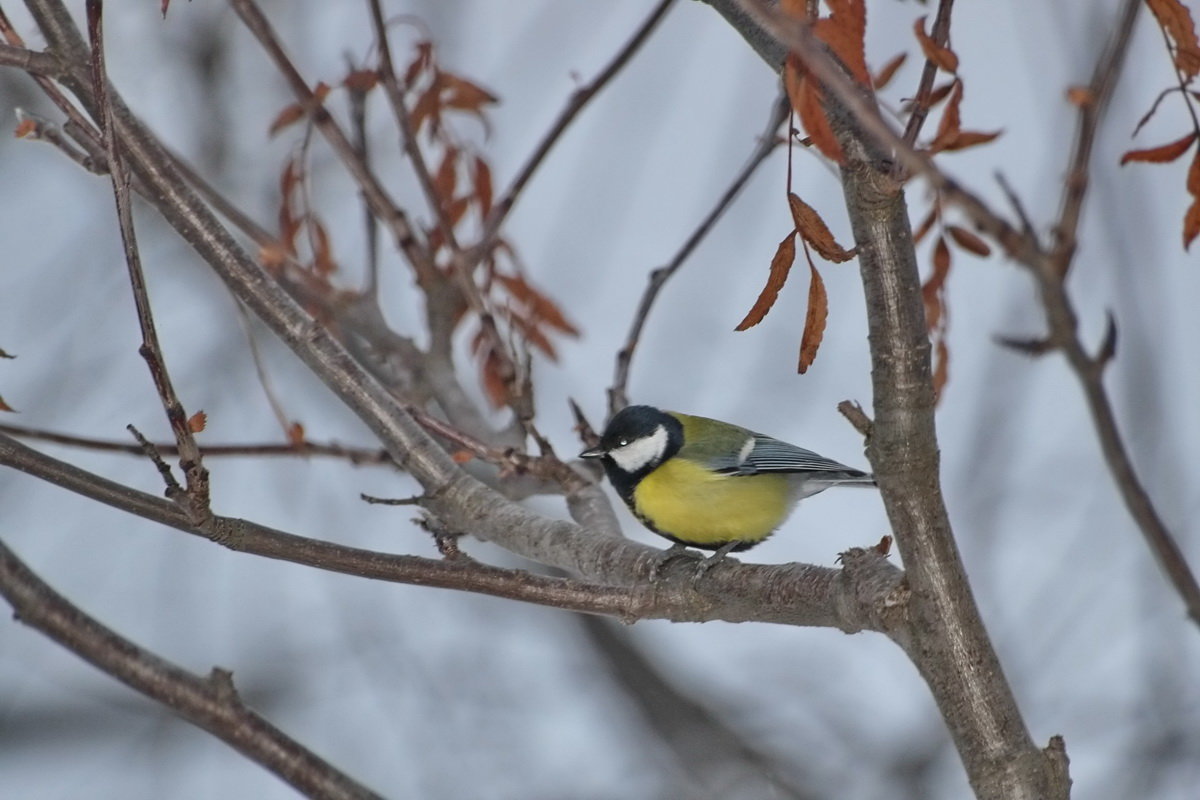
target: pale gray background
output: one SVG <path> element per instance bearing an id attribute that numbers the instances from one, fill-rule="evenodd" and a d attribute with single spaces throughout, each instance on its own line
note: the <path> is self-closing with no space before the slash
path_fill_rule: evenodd
<path id="1" fill-rule="evenodd" d="M 0 471 L 0 535 L 52 585 L 121 633 L 198 672 L 226 666 L 252 704 L 288 732 L 387 796 L 409 798 L 629 798 L 678 796 L 681 777 L 595 660 L 572 617 L 561 612 L 451 592 L 380 584 L 245 556 L 95 505 L 26 476 Z M 1200 636 L 1156 568 L 1104 470 L 1079 389 L 1059 357 L 1030 361 L 993 345 L 993 334 L 1037 336 L 1042 322 L 1027 276 L 1009 264 L 957 255 L 950 281 L 952 376 L 938 415 L 947 502 L 981 608 L 1036 741 L 1066 736 L 1078 798 L 1193 798 L 1200 780 Z M 565 400 L 574 396 L 599 420 L 613 360 L 650 269 L 668 260 L 750 153 L 776 91 L 774 76 L 708 6 L 681 1 L 646 50 L 584 113 L 522 198 L 506 229 L 536 279 L 585 331 L 538 371 L 541 428 L 566 453 L 576 447 Z M 1072 288 L 1088 338 L 1097 341 L 1110 308 L 1122 332 L 1108 384 L 1138 468 L 1193 564 L 1200 563 L 1197 433 L 1200 276 L 1178 241 L 1186 201 L 1183 166 L 1116 166 L 1123 150 L 1177 139 L 1188 127 L 1174 99 L 1133 145 L 1132 126 L 1172 78 L 1158 29 L 1143 18 L 1100 145 Z M 844 798 L 965 797 L 968 788 L 926 689 L 900 651 L 882 637 L 770 626 L 644 622 L 630 632 L 658 664 L 762 748 L 810 775 L 815 796 Z M 748 333 L 731 333 L 763 284 L 772 250 L 788 227 L 780 152 L 664 293 L 633 368 L 633 399 L 726 418 L 862 466 L 861 440 L 834 410 L 841 399 L 871 400 L 861 287 L 855 264 L 822 266 L 832 308 L 823 348 L 809 375 L 794 375 L 807 281 L 800 270 L 765 323 Z M 23 413 L 6 421 L 120 439 L 128 422 L 160 438 L 167 430 L 142 361 L 107 181 L 86 175 L 47 146 L 0 136 L 0 347 L 20 358 L 0 363 L 0 395 Z M 293 797 L 284 783 L 24 627 L 0 622 L 0 796 L 28 798 Z M 289 99 L 275 70 L 222 3 L 176 1 L 165 23 L 155 3 L 108 3 L 109 64 L 116 86 L 157 131 L 267 225 L 275 219 L 278 174 L 300 128 L 268 141 L 267 124 Z M 1040 224 L 1054 218 L 1074 117 L 1063 90 L 1086 81 L 1114 14 L 1112 0 L 958 4 L 952 33 L 966 82 L 965 127 L 1006 130 L 996 145 L 944 158 L 945 168 L 1003 208 L 993 172 L 1003 171 Z M 435 35 L 442 64 L 500 94 L 490 139 L 466 119 L 455 128 L 485 146 L 503 187 L 581 80 L 589 80 L 639 24 L 649 5 L 632 1 L 389 3 L 422 18 Z M 185 404 L 209 412 L 205 441 L 278 439 L 229 296 L 192 252 L 147 213 L 138 227 L 164 346 Z M 413 484 L 383 469 L 248 459 L 211 461 L 216 511 L 360 547 L 431 555 L 432 547 L 404 510 L 364 506 L 357 494 L 406 495 Z M 833 563 L 838 551 L 887 533 L 877 495 L 830 492 L 811 500 L 748 561 Z M 335 79 L 371 48 L 367 12 L 357 3 L 273 2 L 263 4 L 308 80 Z M 257 325 L 276 387 L 313 439 L 369 444 L 368 432 Z M 351 186 L 321 146 L 316 147 L 314 192 L 350 284 L 363 263 L 360 212 Z M 911 29 L 917 3 L 870 2 L 868 60 L 876 68 L 902 48 L 913 53 L 887 96 L 893 104 L 915 87 L 919 71 Z M 797 188 L 848 241 L 837 180 L 809 154 L 797 153 Z M 146 491 L 161 491 L 153 466 L 138 459 L 47 447 L 48 451 Z M 371 101 L 380 171 L 400 197 L 416 198 L 380 95 Z M 396 327 L 414 331 L 411 278 L 388 252 L 385 291 Z M 0 113 L 15 127 L 15 106 L 51 113 L 26 78 L 0 72 Z M 495 549 L 466 541 L 467 551 L 500 564 L 513 562 Z M 23 10 L 4 4 L 17 26 L 39 44 Z M 908 192 L 915 219 L 928 207 L 920 183 Z M 216 46 L 215 69 L 198 73 L 196 54 Z M 396 29 L 397 60 L 406 60 L 412 32 Z M 660 543 L 625 516 L 631 536 Z M 541 500 L 546 513 L 564 514 L 561 501 Z"/>

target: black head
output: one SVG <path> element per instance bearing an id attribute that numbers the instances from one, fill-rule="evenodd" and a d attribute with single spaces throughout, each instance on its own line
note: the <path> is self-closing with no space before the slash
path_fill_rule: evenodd
<path id="1" fill-rule="evenodd" d="M 623 409 L 610 420 L 597 447 L 585 451 L 579 455 L 585 458 L 601 458 L 612 481 L 617 485 L 619 476 L 636 481 L 677 452 L 683 444 L 683 425 L 672 415 L 653 407 L 634 404 Z"/>

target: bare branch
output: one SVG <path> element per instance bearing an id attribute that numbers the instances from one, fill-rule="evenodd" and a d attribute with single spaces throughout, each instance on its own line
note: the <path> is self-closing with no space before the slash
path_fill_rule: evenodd
<path id="1" fill-rule="evenodd" d="M 0 540 L 0 593 L 10 603 L 17 619 L 44 634 L 94 666 L 137 691 L 165 705 L 191 723 L 212 734 L 254 762 L 267 769 L 307 796 L 330 798 L 375 798 L 380 797 L 319 757 L 243 704 L 232 682 L 232 673 L 215 667 L 207 678 L 195 675 L 128 640 L 76 607 L 36 575 Z"/>
<path id="2" fill-rule="evenodd" d="M 807 565 L 742 565 L 731 559 L 710 571 L 702 587 L 694 586 L 686 564 L 653 586 L 648 579 L 662 551 L 582 529 L 568 522 L 539 519 L 531 534 L 542 540 L 569 540 L 578 562 L 577 571 L 631 586 L 593 583 L 489 567 L 467 559 L 444 561 L 363 550 L 290 534 L 244 520 L 213 515 L 201 529 L 172 502 L 115 483 L 31 449 L 0 434 L 0 463 L 113 507 L 190 534 L 206 538 L 232 550 L 371 579 L 468 591 L 568 610 L 614 616 L 627 621 L 642 619 L 757 621 L 838 628 L 845 631 L 878 630 L 894 634 L 903 615 L 902 572 L 872 550 L 853 551 L 841 570 Z M 477 530 L 459 529 L 437 513 L 444 530 L 479 535 Z M 588 489 L 574 494 L 572 505 L 588 504 Z M 427 508 L 435 504 L 428 495 L 421 504 Z"/>
<path id="3" fill-rule="evenodd" d="M 912 108 L 902 140 L 911 148 L 915 145 L 930 108 L 930 95 L 938 69 L 937 65 L 930 59 L 926 59 L 918 89 L 914 97 Z M 936 17 L 930 35 L 936 43 L 943 46 L 947 44 L 949 37 L 953 0 L 940 0 Z"/>
<path id="4" fill-rule="evenodd" d="M 380 0 L 369 0 L 372 21 L 379 50 L 380 72 L 382 82 L 401 135 L 401 144 L 416 174 L 419 184 L 437 224 L 452 252 L 459 252 L 460 248 L 452 224 L 447 216 L 445 204 L 436 191 L 433 180 L 420 148 L 394 67 L 387 31 Z"/>
<path id="5" fill-rule="evenodd" d="M 173 498 L 199 521 L 209 514 L 209 476 L 203 462 L 191 428 L 189 419 L 171 381 L 164 356 L 157 336 L 133 224 L 130 195 L 130 179 L 118 149 L 117 138 L 107 91 L 108 81 L 104 56 L 102 0 L 87 0 L 86 4 L 91 55 L 91 75 L 99 125 L 103 138 L 115 199 L 119 226 L 142 338 L 139 352 L 146 361 L 180 453 L 180 465 L 187 483 L 185 494 L 178 494 Z"/>
<path id="6" fill-rule="evenodd" d="M 382 448 L 353 447 L 332 442 L 327 443 L 307 441 L 296 443 L 261 443 L 200 445 L 200 452 L 203 457 L 298 457 L 321 456 L 343 459 L 355 465 L 395 465 L 390 456 Z M 138 445 L 126 442 L 77 436 L 50 431 L 0 424 L 0 432 L 23 439 L 36 440 L 85 449 L 139 456 L 144 455 L 143 449 Z M 167 455 L 178 455 L 178 447 L 175 443 L 155 442 L 157 451 Z"/>
<path id="7" fill-rule="evenodd" d="M 1106 462 L 1125 503 L 1157 561 L 1186 606 L 1189 617 L 1200 626 L 1200 586 L 1180 547 L 1163 521 L 1136 472 L 1116 422 L 1116 418 L 1102 380 L 1108 349 L 1103 344 L 1097 357 L 1090 355 L 1079 337 L 1076 313 L 1064 284 L 1075 253 L 1076 233 L 1088 186 L 1092 151 L 1098 128 L 1109 103 L 1131 38 L 1137 14 L 1142 4 L 1137 0 L 1125 0 L 1110 42 L 1098 60 L 1088 90 L 1089 101 L 1081 105 L 1079 125 L 1065 183 L 1061 214 L 1056 228 L 1057 246 L 1036 262 L 1026 262 L 1038 283 L 1049 329 L 1048 342 L 1062 351 L 1080 382 L 1089 407 Z M 1110 326 L 1112 343 L 1115 349 L 1115 323 Z"/>
<path id="8" fill-rule="evenodd" d="M 1136 0 L 1126 0 L 1114 28 L 1114 35 L 1097 62 L 1087 91 L 1087 100 L 1079 105 L 1079 120 L 1071 158 L 1066 176 L 1058 223 L 1056 227 L 1057 245 L 1050 258 L 1058 273 L 1064 275 L 1068 272 L 1077 245 L 1077 231 L 1089 183 L 1090 163 L 1097 130 L 1111 99 L 1133 32 L 1141 3 Z"/>

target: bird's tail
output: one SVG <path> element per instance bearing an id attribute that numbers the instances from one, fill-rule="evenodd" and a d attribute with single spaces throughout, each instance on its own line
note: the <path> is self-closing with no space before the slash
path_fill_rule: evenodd
<path id="1" fill-rule="evenodd" d="M 844 472 L 833 471 L 814 476 L 809 480 L 813 483 L 821 485 L 825 488 L 836 486 L 859 487 L 873 487 L 877 485 L 873 475 L 856 470 L 848 470 Z"/>

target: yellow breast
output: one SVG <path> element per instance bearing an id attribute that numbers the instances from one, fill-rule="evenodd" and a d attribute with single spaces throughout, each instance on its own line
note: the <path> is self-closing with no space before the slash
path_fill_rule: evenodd
<path id="1" fill-rule="evenodd" d="M 716 474 L 682 459 L 670 459 L 643 479 L 633 491 L 634 512 L 662 533 L 685 542 L 701 545 L 715 545 L 736 540 L 756 542 L 766 538 L 785 520 L 792 507 L 792 494 L 785 476 L 774 474 L 747 476 L 732 476 Z"/>

